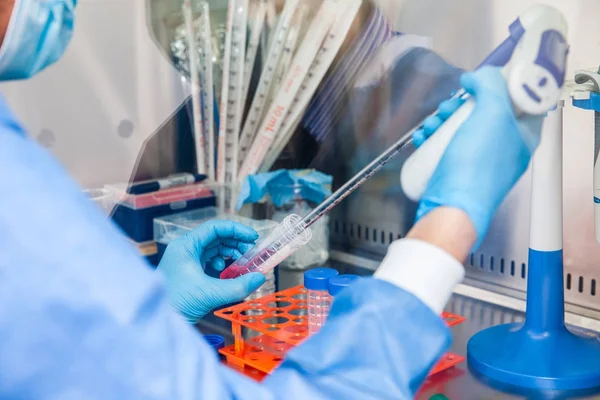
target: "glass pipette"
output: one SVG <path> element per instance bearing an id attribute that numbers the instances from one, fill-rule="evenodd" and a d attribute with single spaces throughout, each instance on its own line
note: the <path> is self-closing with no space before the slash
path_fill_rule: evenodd
<path id="1" fill-rule="evenodd" d="M 221 279 L 231 279 L 252 272 L 266 273 L 272 269 L 308 242 L 311 238 L 310 227 L 325 215 L 407 147 L 412 144 L 412 135 L 422 126 L 423 120 L 417 127 L 408 132 L 364 168 L 307 215 L 303 218 L 293 214 L 289 216 L 266 238 L 260 242 L 220 274 Z"/>
<path id="2" fill-rule="evenodd" d="M 414 132 L 421 128 L 425 118 L 416 127 L 404 135 L 397 141 L 347 182 L 306 216 L 302 219 L 294 218 L 293 226 L 289 225 L 290 221 L 285 221 L 274 231 L 285 232 L 279 236 L 270 235 L 220 274 L 222 279 L 229 279 L 252 272 L 267 273 L 290 255 L 303 246 L 301 238 L 305 238 L 306 232 L 310 232 L 310 226 L 331 210 L 407 147 L 411 145 Z M 502 43 L 481 63 L 477 69 L 485 65 L 504 66 L 510 59 L 514 50 L 528 27 L 523 28 L 521 21 L 517 20 L 511 25 L 510 36 Z M 464 102 L 469 97 L 462 88 L 453 97 L 461 97 Z M 430 115 L 436 115 L 437 111 Z"/>

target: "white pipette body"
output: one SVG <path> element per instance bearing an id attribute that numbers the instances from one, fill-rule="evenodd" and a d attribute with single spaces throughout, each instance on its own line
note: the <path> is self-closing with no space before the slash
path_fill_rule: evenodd
<path id="1" fill-rule="evenodd" d="M 514 51 L 509 61 L 502 70 L 506 80 L 516 116 L 527 115 L 542 115 L 554 106 L 560 97 L 564 80 L 568 47 L 566 40 L 567 24 L 563 15 L 553 7 L 539 5 L 531 8 L 521 18 L 521 22 L 529 24 Z M 427 140 L 404 163 L 401 174 L 401 185 L 407 197 L 417 202 L 422 196 L 446 149 L 457 131 L 472 113 L 475 107 L 475 100 L 464 95 L 465 103 Z"/>

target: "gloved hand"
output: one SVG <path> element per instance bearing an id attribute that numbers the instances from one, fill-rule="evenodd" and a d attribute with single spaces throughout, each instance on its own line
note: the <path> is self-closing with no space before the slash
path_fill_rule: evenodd
<path id="1" fill-rule="evenodd" d="M 467 213 L 473 223 L 478 235 L 477 247 L 484 238 L 497 208 L 528 167 L 532 154 L 539 145 L 543 116 L 523 116 L 517 120 L 512 105 L 506 83 L 498 67 L 485 67 L 475 72 L 464 74 L 461 78 L 462 87 L 475 98 L 475 106 L 474 111 L 457 132 L 448 147 L 430 181 L 417 210 L 417 220 L 439 206 L 447 206 L 461 209 Z M 417 137 L 428 138 L 461 104 L 459 100 L 454 99 L 442 103 L 439 108 L 440 112 L 438 116 L 428 118 Z"/>
<path id="2" fill-rule="evenodd" d="M 440 103 L 436 114 L 425 119 L 421 129 L 417 130 L 413 135 L 413 145 L 418 148 L 447 120 L 464 102 L 458 98 L 451 98 Z M 456 92 L 453 92 L 452 95 L 453 97 Z"/>
<path id="3" fill-rule="evenodd" d="M 237 259 L 254 245 L 258 235 L 252 228 L 235 222 L 215 220 L 207 222 L 190 232 L 172 242 L 167 248 L 158 268 L 165 275 L 168 296 L 173 307 L 177 310 L 191 323 L 195 323 L 213 309 L 233 302 L 240 301 L 259 288 L 265 281 L 264 275 L 257 273 L 248 274 L 232 280 L 222 280 L 205 275 L 204 269 L 209 262 L 216 271 L 222 271 L 225 267 L 225 258 Z"/>

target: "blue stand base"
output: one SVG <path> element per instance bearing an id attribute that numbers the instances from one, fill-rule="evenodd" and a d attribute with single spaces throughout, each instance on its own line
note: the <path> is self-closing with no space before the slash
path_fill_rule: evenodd
<path id="1" fill-rule="evenodd" d="M 510 385 L 545 390 L 570 390 L 600 388 L 600 342 L 596 337 L 578 336 L 564 327 L 538 334 L 529 330 L 522 324 L 508 324 L 489 328 L 478 333 L 470 339 L 467 350 L 469 367 L 475 372 L 497 382 Z"/>

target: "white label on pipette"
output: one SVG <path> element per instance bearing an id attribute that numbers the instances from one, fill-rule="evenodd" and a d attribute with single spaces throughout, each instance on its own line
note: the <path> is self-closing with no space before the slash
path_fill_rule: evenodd
<path id="1" fill-rule="evenodd" d="M 207 146 L 206 157 L 208 161 L 208 175 L 210 179 L 214 181 L 216 177 L 215 172 L 215 140 L 214 117 L 214 92 L 213 69 L 212 34 L 210 22 L 209 4 L 205 1 L 200 1 L 198 4 L 200 12 L 200 16 L 199 20 L 200 26 L 198 39 L 201 53 L 200 64 L 200 85 L 203 102 L 202 101 L 203 115 L 203 124 L 205 136 L 205 143 Z"/>
<path id="2" fill-rule="evenodd" d="M 234 11 L 236 4 L 236 0 L 229 0 L 228 7 L 225 39 L 223 61 L 223 71 L 221 79 L 221 100 L 219 109 L 220 115 L 220 121 L 218 141 L 217 168 L 217 179 L 219 183 L 224 184 L 226 167 L 225 163 L 226 155 L 226 119 L 228 102 L 229 86 L 229 75 L 231 51 L 232 30 L 234 15 Z"/>
<path id="3" fill-rule="evenodd" d="M 263 161 L 289 110 L 293 106 L 298 92 L 303 84 L 318 53 L 323 50 L 327 53 L 331 49 L 322 49 L 322 44 L 337 16 L 344 13 L 350 6 L 355 7 L 356 3 L 360 4 L 360 0 L 325 0 L 311 24 L 305 37 L 296 55 L 284 82 L 266 116 L 240 169 L 238 181 L 242 182 L 245 177 L 257 172 Z M 312 95 L 307 93 L 309 101 Z"/>
<path id="4" fill-rule="evenodd" d="M 279 156 L 287 144 L 288 141 L 290 140 L 293 133 L 293 128 L 297 127 L 300 122 L 305 111 L 306 111 L 307 105 L 303 106 L 305 107 L 300 108 L 300 112 L 292 123 L 286 122 L 287 129 L 280 131 L 276 138 L 271 145 L 267 154 L 265 158 L 258 171 L 259 173 L 268 172 L 276 161 Z M 280 140 L 279 138 L 285 135 L 285 138 Z"/>
<path id="5" fill-rule="evenodd" d="M 287 0 L 275 31 L 265 64 L 262 71 L 257 88 L 246 119 L 239 142 L 240 148 L 239 160 L 243 162 L 254 137 L 259 123 L 263 115 L 267 99 L 273 83 L 274 75 L 277 69 L 284 47 L 286 38 L 288 34 L 293 16 L 298 6 L 299 0 Z"/>
<path id="6" fill-rule="evenodd" d="M 361 1 L 353 0 L 349 5 L 339 16 L 331 28 L 328 35 L 324 41 L 318 54 L 312 64 L 307 77 L 299 89 L 280 128 L 260 169 L 261 173 L 269 170 L 275 162 L 291 137 L 294 131 L 311 99 L 343 44 L 361 5 Z"/>
<path id="7" fill-rule="evenodd" d="M 197 170 L 199 174 L 206 174 L 205 154 L 206 150 L 204 142 L 204 131 L 203 127 L 200 92 L 198 58 L 196 40 L 196 33 L 193 24 L 193 20 L 192 9 L 190 0 L 184 0 L 182 10 L 186 31 L 188 53 L 188 57 L 190 64 L 190 70 L 192 97 L 193 129 L 196 156 Z"/>
<path id="8" fill-rule="evenodd" d="M 248 93 L 253 70 L 259 45 L 265 22 L 265 16 L 267 7 L 266 0 L 260 0 L 256 8 L 255 14 L 253 15 L 251 32 L 246 53 L 246 57 L 244 71 L 244 82 L 242 100 L 242 105 L 245 105 Z"/>
<path id="9" fill-rule="evenodd" d="M 219 152 L 218 179 L 221 184 L 228 184 L 235 182 L 237 173 L 238 144 L 242 113 L 241 97 L 243 88 L 243 75 L 245 56 L 248 0 L 230 0 L 228 14 L 226 41 L 222 84 L 221 111 L 219 139 Z"/>
<path id="10" fill-rule="evenodd" d="M 302 26 L 307 14 L 307 6 L 302 4 L 294 17 L 294 19 L 288 35 L 275 77 L 275 81 L 273 85 L 272 94 L 276 94 L 279 90 L 284 79 L 288 71 L 296 49 Z"/>

